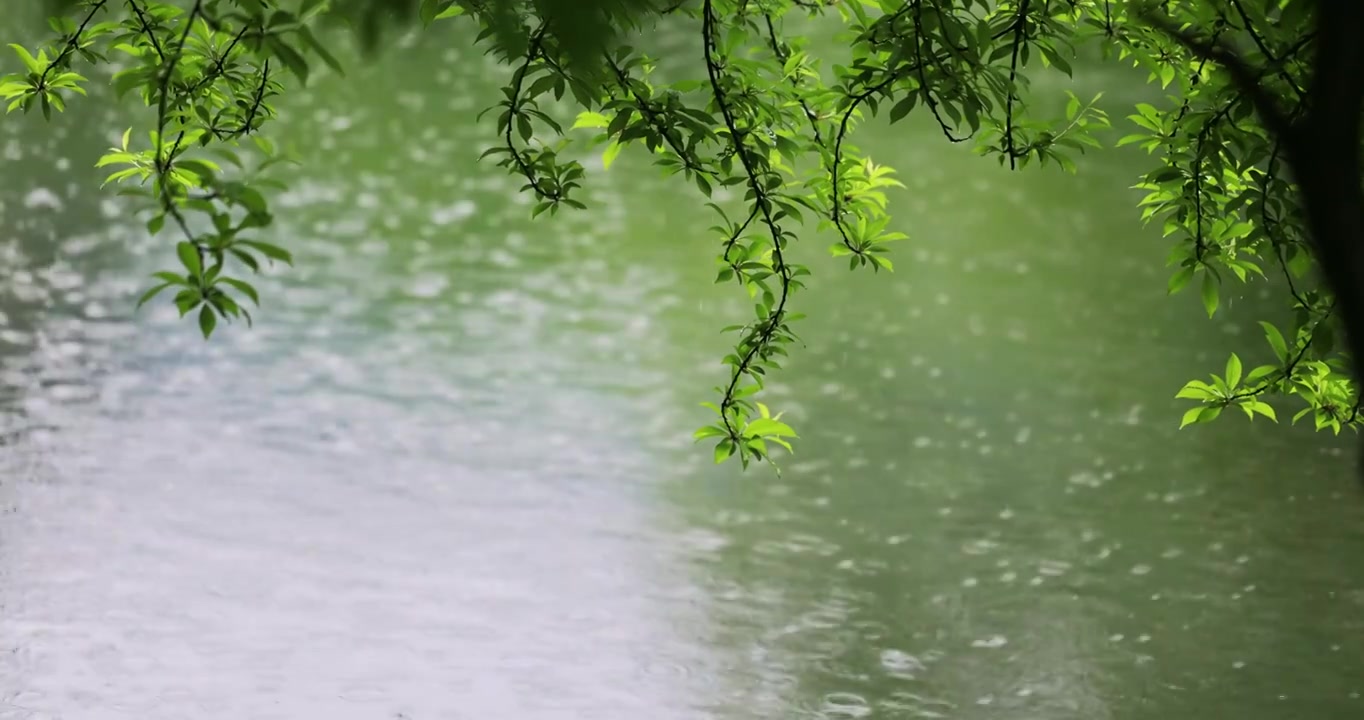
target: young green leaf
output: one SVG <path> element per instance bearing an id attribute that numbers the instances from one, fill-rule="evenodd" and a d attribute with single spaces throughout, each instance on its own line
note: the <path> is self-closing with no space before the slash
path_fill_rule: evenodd
<path id="1" fill-rule="evenodd" d="M 192 243 L 185 241 L 181 241 L 176 246 L 177 254 L 183 266 L 188 270 L 191 277 L 201 277 L 203 274 L 202 260 L 199 249 Z"/>
<path id="2" fill-rule="evenodd" d="M 724 439 L 715 446 L 714 455 L 714 460 L 716 464 L 722 463 L 734 453 L 735 449 L 735 443 L 729 439 Z"/>
<path id="3" fill-rule="evenodd" d="M 256 306 L 260 305 L 259 297 L 255 288 L 248 283 L 239 279 L 228 277 L 222 277 L 219 281 L 234 288 L 250 299 Z"/>
<path id="4" fill-rule="evenodd" d="M 1201 294 L 1202 303 L 1209 317 L 1213 317 L 1219 305 L 1219 297 L 1214 276 L 1210 273 L 1205 273 L 1202 283 Z"/>
<path id="5" fill-rule="evenodd" d="M 209 339 L 215 329 L 217 322 L 217 318 L 212 309 L 208 304 L 204 304 L 199 313 L 198 320 L 200 329 L 205 340 Z"/>
<path id="6" fill-rule="evenodd" d="M 171 283 L 167 283 L 163 282 L 147 290 L 139 299 L 135 307 L 139 309 L 144 305 L 165 289 L 171 286 Z"/>

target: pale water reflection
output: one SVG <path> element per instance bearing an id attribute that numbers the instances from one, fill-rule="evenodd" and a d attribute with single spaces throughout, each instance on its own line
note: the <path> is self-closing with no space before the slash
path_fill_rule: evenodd
<path id="1" fill-rule="evenodd" d="M 87 168 L 119 123 L 111 112 L 59 120 L 56 136 L 31 118 L 0 123 L 9 172 L 0 196 L 0 538 L 0 718 L 687 718 L 976 718 L 1357 717 L 1364 688 L 1364 503 L 1344 472 L 1343 443 L 1295 430 L 1237 423 L 1176 434 L 1173 388 L 1249 338 L 1250 313 L 1210 325 L 1190 303 L 1164 298 L 1163 243 L 1133 229 L 1127 185 L 1141 163 L 1120 155 L 1076 180 L 1045 174 L 1006 176 L 914 128 L 872 131 L 911 189 L 896 201 L 914 241 L 902 247 L 895 277 L 850 278 L 828 264 L 805 299 L 810 342 L 770 391 L 806 437 L 781 474 L 717 472 L 688 440 L 722 349 L 718 317 L 743 313 L 727 288 L 709 288 L 712 246 L 692 204 L 630 157 L 593 179 L 593 211 L 533 223 L 512 179 L 475 159 L 489 139 L 471 117 L 494 92 L 487 63 L 439 36 L 342 82 L 324 80 L 293 103 L 285 131 L 311 162 L 277 206 L 300 267 L 265 281 L 261 324 L 203 342 L 164 308 L 130 314 L 143 274 L 166 261 L 166 240 L 149 240 Z"/>
<path id="2" fill-rule="evenodd" d="M 3 375 L 8 392 L 0 553 L 1 717 L 465 717 L 687 717 L 689 675 L 706 664 L 694 631 L 703 625 L 689 581 L 662 544 L 641 479 L 650 473 L 631 403 L 602 394 L 593 384 L 649 389 L 659 378 L 617 369 L 610 378 L 533 339 L 542 331 L 527 308 L 549 306 L 531 286 L 507 283 L 463 304 L 402 306 L 399 284 L 366 283 L 358 267 L 352 293 L 340 267 L 303 281 L 322 289 L 283 288 L 272 318 L 251 333 L 231 332 L 207 346 L 161 311 L 132 324 L 125 309 L 135 276 L 125 268 L 85 268 L 86 277 L 52 270 L 83 262 L 62 251 L 52 266 L 9 274 L 10 316 Z M 402 316 L 365 322 L 387 297 Z M 102 238 L 105 243 L 138 242 L 121 227 Z M 317 266 L 328 267 L 324 253 L 302 252 Z M 594 331 L 562 341 L 590 344 Z"/>
<path id="3" fill-rule="evenodd" d="M 10 393 L 0 560 L 4 647 L 0 662 L 6 717 L 96 717 L 415 717 L 590 717 L 687 716 L 686 668 L 704 667 L 693 629 L 702 626 L 688 582 L 661 542 L 640 482 L 651 470 L 635 446 L 631 405 L 592 390 L 593 374 L 560 352 L 537 352 L 532 330 L 497 318 L 502 305 L 538 303 L 532 292 L 511 287 L 488 294 L 474 307 L 436 309 L 419 329 L 410 318 L 389 329 L 353 317 L 305 318 L 314 305 L 300 288 L 262 328 L 205 346 L 165 316 L 143 324 L 79 318 L 52 285 L 36 279 L 21 285 L 53 306 L 13 335 L 4 375 Z M 87 300 L 117 307 L 128 297 L 122 282 L 81 284 Z M 375 308 L 363 290 L 350 296 L 357 312 Z M 615 386 L 629 387 L 629 373 L 615 372 Z"/>

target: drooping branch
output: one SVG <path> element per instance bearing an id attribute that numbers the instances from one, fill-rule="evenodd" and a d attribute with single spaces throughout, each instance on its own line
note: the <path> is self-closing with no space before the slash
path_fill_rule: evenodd
<path id="1" fill-rule="evenodd" d="M 773 214 L 765 183 L 760 177 L 751 153 L 745 145 L 748 128 L 741 128 L 724 86 L 719 49 L 718 19 L 711 0 L 704 0 L 703 31 L 704 58 L 712 94 L 746 176 L 754 205 L 763 223 L 768 229 L 772 246 L 772 269 L 778 279 L 779 290 L 775 305 L 746 341 L 748 346 L 733 369 L 720 405 L 721 420 L 730 433 L 730 440 L 737 444 L 741 443 L 740 429 L 733 424 L 730 407 L 739 401 L 737 392 L 740 381 L 751 374 L 755 361 L 767 352 L 782 323 L 783 314 L 792 289 L 791 269 L 784 257 L 784 235 Z"/>

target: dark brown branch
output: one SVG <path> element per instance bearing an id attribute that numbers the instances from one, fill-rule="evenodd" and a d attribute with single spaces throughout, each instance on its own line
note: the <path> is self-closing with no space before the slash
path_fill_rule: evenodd
<path id="1" fill-rule="evenodd" d="M 1173 38 L 1200 59 L 1215 62 L 1226 70 L 1239 90 L 1252 101 L 1264 124 L 1273 133 L 1282 137 L 1290 136 L 1292 128 L 1277 101 L 1257 82 L 1261 74 L 1223 42 L 1204 39 L 1177 26 L 1168 18 L 1149 12 L 1142 17 L 1145 21 Z"/>

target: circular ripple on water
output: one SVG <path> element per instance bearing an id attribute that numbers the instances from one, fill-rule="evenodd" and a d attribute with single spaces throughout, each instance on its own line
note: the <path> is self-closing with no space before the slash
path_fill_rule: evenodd
<path id="1" fill-rule="evenodd" d="M 870 704 L 862 696 L 847 692 L 834 692 L 824 696 L 821 716 L 829 718 L 861 718 L 870 715 L 872 711 Z"/>
<path id="2" fill-rule="evenodd" d="M 636 672 L 637 677 L 649 679 L 658 678 L 688 679 L 692 677 L 695 673 L 692 667 L 686 663 L 677 659 L 661 658 L 650 658 L 639 663 Z"/>

